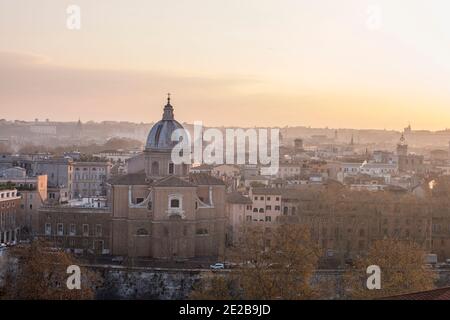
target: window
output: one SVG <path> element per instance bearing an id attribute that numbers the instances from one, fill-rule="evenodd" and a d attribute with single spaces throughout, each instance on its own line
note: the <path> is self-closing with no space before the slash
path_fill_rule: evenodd
<path id="1" fill-rule="evenodd" d="M 137 230 L 136 235 L 141 236 L 147 236 L 149 234 L 147 230 L 145 228 L 141 228 Z"/>
<path id="2" fill-rule="evenodd" d="M 259 211 L 260 213 L 264 213 L 264 209 L 262 208 L 260 208 Z"/>
<path id="3" fill-rule="evenodd" d="M 258 212 L 258 208 L 254 208 L 253 211 L 253 212 L 257 213 Z"/>
<path id="4" fill-rule="evenodd" d="M 45 226 L 45 235 L 51 235 L 51 225 L 50 223 L 46 223 Z"/>
<path id="5" fill-rule="evenodd" d="M 252 221 L 252 216 L 251 215 L 247 215 L 246 217 L 246 221 L 248 222 Z"/>
<path id="6" fill-rule="evenodd" d="M 279 206 L 275 206 L 275 210 L 278 211 L 282 210 L 281 209 L 281 207 Z"/>
<path id="7" fill-rule="evenodd" d="M 89 225 L 87 224 L 83 224 L 83 236 L 89 236 Z"/>
<path id="8" fill-rule="evenodd" d="M 169 169 L 168 167 L 169 174 L 174 174 L 174 163 L 169 163 Z"/>
<path id="9" fill-rule="evenodd" d="M 271 222 L 271 216 L 266 216 L 265 219 L 266 222 Z"/>
<path id="10" fill-rule="evenodd" d="M 136 204 L 142 203 L 144 200 L 144 198 L 139 198 L 141 197 L 137 198 L 136 199 Z"/>
<path id="11" fill-rule="evenodd" d="M 63 225 L 62 223 L 58 223 L 57 226 L 57 234 L 58 236 L 62 236 L 64 234 L 64 230 Z"/>
<path id="12" fill-rule="evenodd" d="M 273 209 L 272 208 L 269 204 L 267 207 L 266 205 L 266 211 L 269 210 Z"/>
<path id="13" fill-rule="evenodd" d="M 71 236 L 75 236 L 76 234 L 76 228 L 75 224 L 70 224 L 70 230 L 69 232 Z"/>
<path id="14" fill-rule="evenodd" d="M 271 199 L 272 198 L 268 196 L 267 199 L 267 201 L 270 201 Z"/>
<path id="15" fill-rule="evenodd" d="M 196 234 L 199 235 L 208 235 L 208 230 L 205 228 L 200 228 L 196 230 Z"/>
<path id="16" fill-rule="evenodd" d="M 97 224 L 96 227 L 96 236 L 101 237 L 102 235 L 102 226 L 101 224 Z"/>
<path id="17" fill-rule="evenodd" d="M 173 194 L 168 196 L 168 214 L 171 215 L 178 215 L 182 217 L 183 219 L 183 215 L 184 211 L 182 210 L 183 206 L 183 199 L 181 194 Z"/>
<path id="18" fill-rule="evenodd" d="M 171 199 L 170 204 L 170 208 L 180 208 L 180 200 L 178 199 Z"/>

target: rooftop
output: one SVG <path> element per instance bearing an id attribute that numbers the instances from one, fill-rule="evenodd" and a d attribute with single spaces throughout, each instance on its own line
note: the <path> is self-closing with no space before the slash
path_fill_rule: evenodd
<path id="1" fill-rule="evenodd" d="M 192 173 L 189 178 L 191 182 L 195 184 L 196 185 L 225 185 L 225 183 L 220 179 L 205 173 Z"/>
<path id="2" fill-rule="evenodd" d="M 169 176 L 156 181 L 155 181 L 152 185 L 156 187 L 195 187 L 196 185 L 190 182 L 175 176 Z"/>
<path id="3" fill-rule="evenodd" d="M 252 204 L 252 203 L 251 199 L 238 192 L 234 192 L 227 195 L 227 201 L 228 203 L 239 204 Z"/>
<path id="4" fill-rule="evenodd" d="M 114 185 L 148 185 L 152 182 L 148 180 L 144 171 L 141 171 L 141 172 L 129 174 L 124 175 L 112 178 L 108 181 L 109 184 Z"/>

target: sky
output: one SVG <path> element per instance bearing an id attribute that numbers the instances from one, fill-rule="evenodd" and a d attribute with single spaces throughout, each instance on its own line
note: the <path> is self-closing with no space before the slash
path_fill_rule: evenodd
<path id="1" fill-rule="evenodd" d="M 160 120 L 167 93 L 171 92 L 176 118 L 181 122 L 202 121 L 209 126 L 311 126 L 315 127 L 400 129 L 411 123 L 413 129 L 441 130 L 450 126 L 450 2 L 446 0 L 219 0 L 0 0 L 0 118 L 30 120 L 37 118 L 63 121 L 114 120 L 152 122 Z M 80 30 L 67 29 L 68 5 L 76 5 L 81 9 Z"/>

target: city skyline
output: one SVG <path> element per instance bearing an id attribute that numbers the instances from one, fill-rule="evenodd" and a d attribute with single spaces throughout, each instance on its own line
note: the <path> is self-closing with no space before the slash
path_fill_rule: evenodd
<path id="1" fill-rule="evenodd" d="M 4 41 L 0 45 L 0 97 L 2 101 L 2 117 L 11 120 L 51 119 L 60 121 L 93 120 L 152 122 L 160 118 L 160 109 L 166 93 L 171 91 L 178 118 L 190 123 L 199 120 L 210 126 L 303 126 L 339 128 L 402 130 L 410 121 L 416 129 L 444 130 L 450 119 L 448 84 L 450 80 L 449 35 L 450 26 L 445 14 L 448 4 L 438 0 L 433 1 L 434 6 L 423 6 L 420 1 L 347 1 L 343 4 L 323 0 L 315 3 L 303 1 L 285 1 L 281 6 L 270 1 L 223 2 L 211 1 L 165 3 L 161 1 L 135 1 L 138 5 L 131 7 L 124 1 L 43 1 L 32 3 L 21 1 L 0 3 L 0 35 Z M 81 7 L 81 30 L 66 29 L 67 7 L 73 3 Z"/>

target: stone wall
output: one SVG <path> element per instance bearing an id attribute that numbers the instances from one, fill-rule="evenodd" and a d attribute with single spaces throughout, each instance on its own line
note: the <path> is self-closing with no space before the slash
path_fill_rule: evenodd
<path id="1" fill-rule="evenodd" d="M 96 268 L 103 275 L 105 285 L 97 293 L 97 299 L 146 299 L 171 300 L 188 299 L 193 286 L 203 278 L 212 276 L 213 272 L 206 270 L 187 270 L 179 269 L 175 270 L 159 269 L 152 270 L 144 269 L 126 269 Z M 344 299 L 343 274 L 341 270 L 330 271 L 326 270 L 320 270 L 313 276 L 312 283 L 324 290 L 325 296 L 321 299 Z M 437 287 L 450 286 L 450 270 L 439 270 L 438 273 Z"/>

